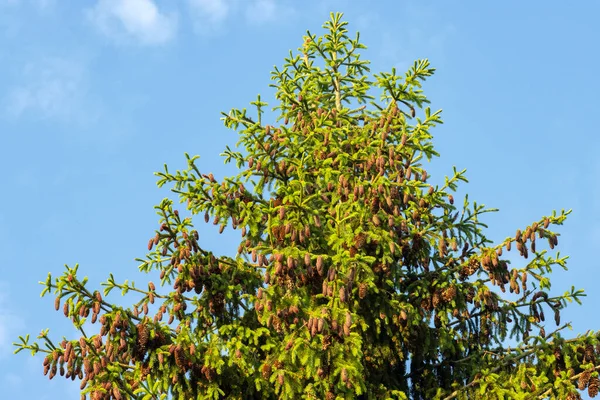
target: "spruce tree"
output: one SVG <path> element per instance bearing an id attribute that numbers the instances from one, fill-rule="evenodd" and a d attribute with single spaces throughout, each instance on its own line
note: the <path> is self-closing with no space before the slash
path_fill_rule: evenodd
<path id="1" fill-rule="evenodd" d="M 102 291 L 90 289 L 76 267 L 68 267 L 58 279 L 48 275 L 42 294 L 54 294 L 56 307 L 81 331 L 81 337 L 54 341 L 45 329 L 32 344 L 23 336 L 15 351 L 26 349 L 43 354 L 44 373 L 81 381 L 82 398 L 94 399 L 396 399 L 577 399 L 585 388 L 593 398 L 599 388 L 600 349 L 596 332 L 566 340 L 561 334 L 561 310 L 572 300 L 579 301 L 582 290 L 551 296 L 549 274 L 556 265 L 565 268 L 566 258 L 548 251 L 558 246 L 558 235 L 553 229 L 564 222 L 568 212 L 555 212 L 517 230 L 515 235 L 495 244 L 486 238 L 481 215 L 492 210 L 469 200 L 455 201 L 453 196 L 460 182 L 466 182 L 465 171 L 454 171 L 442 180 L 428 174 L 425 163 L 437 155 L 432 142 L 431 129 L 442 122 L 439 111 L 431 111 L 420 84 L 435 72 L 427 60 L 418 60 L 403 76 L 393 71 L 369 76 L 369 62 L 361 59 L 359 35 L 352 39 L 340 14 L 332 14 L 321 37 L 308 32 L 300 49 L 272 73 L 277 102 L 275 121 L 265 121 L 266 104 L 258 97 L 251 112 L 235 109 L 223 115 L 224 125 L 240 135 L 236 148 L 224 150 L 225 162 L 235 163 L 240 173 L 220 181 L 199 166 L 198 158 L 187 156 L 186 170 L 158 173 L 158 186 L 171 185 L 187 211 L 180 211 L 169 198 L 158 205 L 159 226 L 139 267 L 141 272 L 159 274 L 160 282 L 135 286 L 130 280 L 120 284 L 110 275 Z M 231 228 L 241 233 L 236 257 L 219 255 L 205 248 L 194 226 L 199 220 L 216 225 L 215 234 Z M 106 300 L 113 289 L 134 295 L 129 308 Z M 506 258 L 508 252 L 516 253 L 518 261 L 510 263 Z"/>

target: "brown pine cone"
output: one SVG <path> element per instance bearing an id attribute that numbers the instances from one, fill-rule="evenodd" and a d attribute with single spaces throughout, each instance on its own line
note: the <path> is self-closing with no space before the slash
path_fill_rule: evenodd
<path id="1" fill-rule="evenodd" d="M 584 371 L 580 376 L 578 380 L 578 388 L 579 390 L 583 390 L 587 387 L 590 380 L 590 372 L 588 371 Z"/>
<path id="2" fill-rule="evenodd" d="M 591 398 L 595 398 L 599 391 L 600 381 L 598 377 L 594 377 L 592 378 L 591 378 L 588 384 L 588 394 Z"/>
<path id="3" fill-rule="evenodd" d="M 368 288 L 366 282 L 365 284 L 364 282 L 359 285 L 359 292 L 358 290 L 359 297 L 360 299 L 364 299 L 366 297 Z"/>

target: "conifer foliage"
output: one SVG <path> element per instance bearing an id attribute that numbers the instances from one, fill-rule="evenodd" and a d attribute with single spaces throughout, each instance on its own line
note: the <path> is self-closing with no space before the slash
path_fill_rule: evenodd
<path id="1" fill-rule="evenodd" d="M 461 181 L 466 182 L 464 170 L 438 181 L 428 174 L 425 162 L 436 155 L 430 130 L 441 121 L 439 111 L 431 111 L 420 84 L 435 72 L 427 60 L 417 60 L 405 74 L 381 73 L 369 77 L 368 61 L 360 59 L 361 42 L 349 36 L 341 14 L 332 14 L 321 37 L 308 32 L 300 49 L 271 74 L 276 93 L 278 120 L 265 122 L 265 103 L 258 97 L 252 111 L 233 109 L 222 117 L 225 125 L 239 134 L 238 147 L 224 151 L 226 162 L 236 163 L 240 174 L 220 180 L 198 166 L 197 157 L 187 157 L 187 169 L 172 173 L 166 168 L 159 175 L 158 186 L 171 185 L 187 208 L 185 218 L 168 199 L 157 206 L 160 227 L 148 243 L 148 252 L 138 269 L 160 277 L 160 282 L 135 286 L 130 280 L 118 284 L 111 274 L 102 291 L 90 289 L 75 266 L 56 279 L 48 276 L 42 293 L 56 295 L 55 306 L 81 331 L 81 337 L 53 341 L 46 329 L 31 344 L 27 335 L 15 349 L 43 353 L 44 374 L 78 380 L 85 399 L 384 399 L 577 399 L 585 389 L 593 398 L 599 391 L 600 346 L 595 332 L 568 340 L 562 337 L 561 309 L 584 294 L 577 290 L 551 296 L 549 274 L 554 266 L 565 267 L 566 258 L 549 254 L 559 243 L 554 227 L 563 223 L 568 211 L 542 217 L 496 244 L 486 238 L 480 216 L 491 210 L 467 199 L 456 203 L 453 194 Z M 214 223 L 216 233 L 235 228 L 241 237 L 236 257 L 220 256 L 205 248 L 193 223 Z M 107 301 L 107 294 L 115 289 L 136 296 L 129 308 Z"/>

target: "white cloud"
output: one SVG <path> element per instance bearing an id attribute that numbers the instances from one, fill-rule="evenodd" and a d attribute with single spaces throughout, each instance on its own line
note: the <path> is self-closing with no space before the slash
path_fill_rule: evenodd
<path id="1" fill-rule="evenodd" d="M 60 58 L 49 58 L 40 62 L 27 64 L 23 69 L 21 78 L 22 84 L 15 85 L 8 93 L 4 100 L 4 109 L 10 115 L 17 117 L 29 112 L 35 112 L 46 118 L 70 119 L 74 114 L 82 98 L 83 84 L 83 67 L 78 63 Z"/>
<path id="2" fill-rule="evenodd" d="M 87 11 L 88 18 L 106 35 L 119 41 L 126 38 L 133 39 L 144 45 L 159 45 L 170 41 L 175 35 L 177 28 L 177 18 L 175 14 L 162 13 L 152 0 L 98 0 L 95 6 Z"/>
<path id="3" fill-rule="evenodd" d="M 190 6 L 195 13 L 201 18 L 212 24 L 217 24 L 223 21 L 227 17 L 230 12 L 231 6 L 231 2 L 226 0 L 188 0 Z"/>

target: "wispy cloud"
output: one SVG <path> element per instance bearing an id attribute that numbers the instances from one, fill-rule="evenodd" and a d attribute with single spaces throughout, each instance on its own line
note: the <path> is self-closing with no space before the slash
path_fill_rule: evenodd
<path id="1" fill-rule="evenodd" d="M 399 29 L 384 30 L 382 35 L 381 50 L 381 55 L 385 63 L 390 62 L 401 71 L 407 68 L 418 58 L 431 58 L 438 68 L 444 60 L 447 44 L 456 31 L 456 27 L 434 8 L 426 5 L 408 3 L 402 7 L 405 19 L 411 23 Z"/>
<path id="2" fill-rule="evenodd" d="M 270 0 L 256 0 L 247 4 L 246 13 L 246 18 L 249 23 L 256 24 L 261 24 L 279 19 L 283 20 L 289 17 L 293 10 L 289 5 L 280 1 Z"/>
<path id="3" fill-rule="evenodd" d="M 248 22 L 256 24 L 260 24 L 264 23 L 273 19 L 277 16 L 278 8 L 277 3 L 273 0 L 256 0 L 248 5 L 248 8 L 246 8 L 246 18 Z"/>
<path id="4" fill-rule="evenodd" d="M 187 0 L 193 18 L 196 31 L 202 34 L 211 33 L 222 29 L 226 20 L 233 18 L 236 13 L 242 12 L 242 17 L 250 24 L 257 25 L 277 20 L 283 20 L 294 11 L 289 2 L 280 0 Z"/>
<path id="5" fill-rule="evenodd" d="M 160 45 L 169 42 L 176 35 L 178 20 L 174 13 L 168 14 L 160 11 L 155 3 L 151 0 L 99 0 L 94 7 L 86 11 L 88 17 L 101 32 L 109 37 L 120 42 L 134 40 L 138 43 L 145 45 Z"/>
<path id="6" fill-rule="evenodd" d="M 231 10 L 232 1 L 224 0 L 187 0 L 191 8 L 198 16 L 212 24 L 220 23 L 227 17 Z"/>
<path id="7" fill-rule="evenodd" d="M 12 351 L 12 344 L 19 330 L 23 328 L 24 324 L 22 318 L 12 310 L 8 300 L 9 286 L 6 282 L 0 281 L 0 359 L 10 355 Z"/>
<path id="8" fill-rule="evenodd" d="M 191 15 L 193 19 L 193 23 L 195 31 L 201 34 L 209 34 L 219 30 L 224 22 L 231 13 L 234 3 L 230 0 L 187 0 Z"/>
<path id="9" fill-rule="evenodd" d="M 81 63 L 63 58 L 47 58 L 40 61 L 26 64 L 17 78 L 17 83 L 8 92 L 3 101 L 3 107 L 6 114 L 17 118 L 30 113 L 46 118 L 65 120 L 82 117 L 78 113 L 82 106 L 85 88 L 84 69 Z"/>
<path id="10" fill-rule="evenodd" d="M 130 94 L 124 93 L 117 99 L 107 99 L 94 80 L 93 69 L 94 55 L 73 54 L 68 57 L 41 57 L 30 61 L 10 72 L 7 81 L 11 83 L 5 87 L 4 93 L 0 92 L 0 119 L 14 123 L 32 121 L 52 125 L 61 125 L 69 128 L 52 131 L 58 139 L 80 144 L 91 144 L 106 151 L 114 151 L 122 145 L 124 140 L 129 140 L 136 129 L 128 112 L 133 108 Z M 32 170 L 25 170 L 15 178 L 25 186 L 35 185 L 35 175 Z M 102 129 L 102 134 L 98 134 L 98 129 Z"/>

